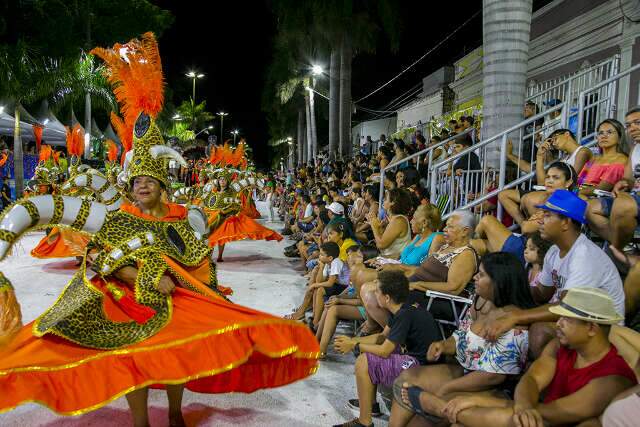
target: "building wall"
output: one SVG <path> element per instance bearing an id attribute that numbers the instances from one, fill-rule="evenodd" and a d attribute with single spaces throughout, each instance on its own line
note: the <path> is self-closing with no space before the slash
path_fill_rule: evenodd
<path id="1" fill-rule="evenodd" d="M 433 116 L 438 116 L 444 113 L 443 108 L 443 91 L 439 89 L 439 91 L 426 97 L 420 98 L 399 110 L 397 112 L 397 129 L 401 129 L 416 126 L 420 123 L 424 124 L 430 120 Z"/>
<path id="2" fill-rule="evenodd" d="M 361 146 L 365 141 L 367 136 L 371 136 L 372 141 L 377 141 L 382 133 L 387 136 L 387 137 L 396 131 L 396 124 L 397 120 L 395 116 L 387 118 L 363 122 L 357 125 L 352 128 L 352 140 L 354 146 Z"/>

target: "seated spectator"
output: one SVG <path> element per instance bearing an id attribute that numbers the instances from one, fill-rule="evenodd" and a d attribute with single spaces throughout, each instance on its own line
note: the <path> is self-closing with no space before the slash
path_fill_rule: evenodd
<path id="1" fill-rule="evenodd" d="M 326 301 L 324 310 L 316 332 L 316 337 L 320 343 L 320 360 L 325 358 L 329 344 L 335 332 L 339 320 L 361 320 L 366 319 L 366 313 L 360 299 L 360 288 L 355 283 L 353 279 L 359 275 L 366 268 L 364 261 L 371 259 L 377 254 L 376 248 L 357 246 L 348 247 L 348 259 L 347 263 L 350 271 L 350 282 L 348 287 L 340 294 L 336 296 L 332 296 Z"/>
<path id="2" fill-rule="evenodd" d="M 407 275 L 411 275 L 415 270 L 424 260 L 428 256 L 438 251 L 441 246 L 446 242 L 441 233 L 435 231 L 440 228 L 441 222 L 440 212 L 435 205 L 421 205 L 416 210 L 410 222 L 411 230 L 415 236 L 413 240 L 403 249 L 400 255 L 399 262 L 392 259 L 381 257 L 373 259 L 369 263 L 376 268 L 365 268 L 356 280 L 359 287 L 365 283 L 373 281 L 377 276 L 377 269 L 393 269 L 402 270 Z"/>
<path id="3" fill-rule="evenodd" d="M 492 390 L 509 378 L 513 378 L 524 371 L 527 359 L 528 345 L 528 331 L 515 327 L 504 334 L 496 341 L 488 341 L 477 335 L 485 321 L 498 317 L 506 311 L 516 308 L 525 309 L 533 308 L 535 304 L 530 293 L 525 271 L 519 260 L 512 255 L 502 252 L 488 254 L 481 259 L 478 273 L 474 276 L 475 292 L 474 302 L 465 319 L 449 339 L 432 343 L 427 353 L 427 360 L 433 362 L 444 361 L 442 356 L 455 356 L 451 362 L 410 368 L 401 373 L 394 387 L 395 397 L 391 411 L 390 426 L 406 426 L 417 413 L 424 412 L 420 403 L 420 394 L 425 391 L 447 401 L 457 394 L 469 392 L 475 393 Z M 413 384 L 404 393 L 410 397 L 402 399 L 399 392 L 402 384 Z M 441 418 L 443 413 L 430 413 Z"/>
<path id="4" fill-rule="evenodd" d="M 625 144 L 624 139 L 624 129 L 622 124 L 616 120 L 612 119 L 606 119 L 597 126 L 597 138 L 598 144 L 601 154 L 596 156 L 583 167 L 579 174 L 578 179 L 579 193 L 584 196 L 592 196 L 595 189 L 607 191 L 612 190 L 615 184 L 623 178 L 624 172 L 624 168 L 628 158 L 624 151 Z"/>
<path id="5" fill-rule="evenodd" d="M 640 256 L 627 254 L 623 252 L 611 245 L 610 248 L 614 257 L 628 269 L 628 273 L 624 280 L 625 307 L 626 325 L 636 331 L 640 332 L 640 262 Z"/>
<path id="6" fill-rule="evenodd" d="M 528 281 L 532 289 L 532 296 L 536 297 L 533 289 L 535 288 L 538 278 L 542 271 L 546 254 L 552 245 L 549 241 L 542 239 L 540 233 L 536 232 L 529 236 L 526 243 L 524 253 L 525 267 L 527 271 Z M 541 304 L 545 301 L 535 301 Z"/>
<path id="7" fill-rule="evenodd" d="M 480 335 L 487 339 L 495 339 L 516 325 L 532 325 L 530 329 L 530 351 L 534 358 L 538 357 L 546 343 L 556 334 L 552 323 L 559 318 L 547 309 L 549 304 L 557 305 L 567 290 L 575 288 L 592 287 L 600 289 L 609 294 L 614 302 L 615 307 L 620 316 L 624 317 L 625 297 L 620 277 L 613 263 L 601 249 L 580 232 L 582 225 L 585 221 L 586 202 L 567 190 L 556 190 L 540 208 L 544 210 L 540 230 L 541 237 L 554 244 L 548 251 L 545 257 L 542 271 L 538 278 L 534 291 L 535 301 L 549 301 L 547 305 L 529 310 L 514 310 L 488 324 Z"/>
<path id="8" fill-rule="evenodd" d="M 434 318 L 426 311 L 405 303 L 409 290 L 407 279 L 402 273 L 394 271 L 383 271 L 378 274 L 376 296 L 381 306 L 390 312 L 388 324 L 381 333 L 365 337 L 352 338 L 344 336 L 335 337 L 334 348 L 343 354 L 354 351 L 359 354 L 356 360 L 355 371 L 358 398 L 348 402 L 353 407 L 359 409 L 359 417 L 349 422 L 333 427 L 362 426 L 372 426 L 372 411 L 378 385 L 391 386 L 396 378 L 403 370 L 426 363 L 426 353 L 432 342 L 438 339 L 439 334 Z"/>
<path id="9" fill-rule="evenodd" d="M 640 105 L 626 112 L 625 125 L 629 137 L 633 142 L 633 148 L 625 166 L 623 178 L 614 186 L 613 191 L 615 198 L 603 198 L 591 200 L 589 205 L 588 217 L 590 228 L 600 236 L 611 243 L 615 247 L 621 250 L 631 241 L 638 224 L 640 198 L 637 194 L 640 189 Z"/>
<path id="10" fill-rule="evenodd" d="M 407 153 L 404 141 L 400 139 L 396 139 L 394 142 L 394 155 L 390 162 L 391 163 L 395 163 L 407 157 Z M 397 169 L 403 169 L 409 166 L 408 161 L 397 165 Z"/>
<path id="11" fill-rule="evenodd" d="M 453 211 L 447 221 L 444 231 L 445 244 L 427 258 L 413 271 L 409 270 L 404 273 L 409 276 L 411 291 L 407 301 L 411 304 L 426 306 L 427 300 L 425 292 L 431 290 L 458 296 L 470 282 L 477 269 L 477 259 L 475 251 L 470 245 L 470 238 L 475 226 L 475 217 L 470 211 L 464 210 Z M 367 312 L 367 323 L 362 332 L 375 330 L 376 324 L 384 327 L 388 314 L 385 310 L 377 304 L 374 293 L 375 289 L 373 283 L 365 283 L 361 289 L 361 296 Z M 450 305 L 441 301 L 435 301 L 430 309 L 436 318 L 451 317 Z"/>
<path id="12" fill-rule="evenodd" d="M 615 396 L 637 383 L 635 374 L 608 339 L 610 327 L 621 320 L 610 297 L 603 291 L 591 288 L 570 289 L 562 300 L 562 305 L 547 308 L 559 318 L 557 322 L 557 337 L 546 346 L 540 358 L 534 361 L 517 385 L 513 401 L 502 398 L 477 394 L 462 396 L 449 400 L 431 391 L 424 391 L 405 382 L 400 394 L 403 403 L 417 410 L 447 418 L 449 422 L 462 424 L 469 427 L 482 426 L 520 426 L 573 425 L 597 419 Z M 394 427 L 401 424 L 389 423 Z"/>
<path id="13" fill-rule="evenodd" d="M 640 385 L 635 385 L 616 396 L 605 411 L 602 417 L 602 425 L 609 427 L 633 427 L 640 418 Z M 640 375 L 640 333 L 624 327 L 613 325 L 609 337 L 610 341 L 617 349 L 620 355 L 627 361 L 634 371 L 637 379 Z"/>
<path id="14" fill-rule="evenodd" d="M 355 229 L 357 229 L 358 225 L 366 219 L 366 215 L 368 212 L 368 208 L 367 204 L 362 196 L 362 187 L 359 185 L 352 185 L 351 190 L 349 196 L 353 204 L 350 212 L 349 217 L 354 226 Z"/>
<path id="15" fill-rule="evenodd" d="M 520 223 L 522 234 L 513 233 L 494 216 L 486 216 L 482 217 L 476 229 L 477 239 L 472 240 L 472 245 L 480 255 L 490 252 L 502 251 L 512 253 L 524 263 L 524 255 L 526 236 L 538 231 L 543 212 L 535 207 L 528 219 Z M 573 181 L 572 175 L 574 171 L 566 163 L 556 162 L 548 168 L 546 182 L 548 191 L 541 192 L 545 197 L 541 199 L 537 194 L 538 192 L 527 194 L 523 199 L 523 204 L 529 205 L 527 201 L 529 197 L 542 203 L 557 189 L 571 188 Z"/>
<path id="16" fill-rule="evenodd" d="M 461 157 L 453 164 L 452 169 L 456 176 L 461 176 L 463 171 L 467 171 L 472 170 L 477 171 L 482 169 L 478 156 L 473 152 L 469 152 Z M 473 142 L 470 136 L 468 134 L 457 137 L 454 141 L 453 154 L 455 155 L 472 146 Z"/>
<path id="17" fill-rule="evenodd" d="M 377 214 L 379 210 L 379 205 L 378 201 L 379 195 L 379 187 L 375 185 L 366 185 L 363 190 L 363 196 L 367 212 L 367 215 L 373 212 Z M 357 224 L 354 224 L 356 237 L 360 242 L 369 242 L 374 240 L 373 233 L 369 224 L 366 220 L 366 215 L 365 219 Z"/>
<path id="18" fill-rule="evenodd" d="M 376 212 L 370 211 L 367 217 L 367 220 L 371 228 L 376 245 L 382 256 L 389 258 L 398 259 L 404 247 L 408 245 L 411 240 L 411 231 L 408 216 L 412 209 L 411 197 L 407 191 L 402 189 L 393 189 L 386 192 L 383 206 L 388 217 L 388 224 L 384 228 Z"/>
<path id="19" fill-rule="evenodd" d="M 342 292 L 348 285 L 348 268 L 344 262 L 340 259 L 340 248 L 336 242 L 326 242 L 321 245 L 318 260 L 318 265 L 313 271 L 304 296 L 302 304 L 297 308 L 291 314 L 284 316 L 286 319 L 302 321 L 305 317 L 305 313 L 310 307 L 317 308 L 321 311 L 324 305 L 323 297 L 327 295 L 336 295 Z M 320 312 L 317 316 L 319 320 L 322 313 Z M 317 304 L 318 298 L 323 304 Z"/>
<path id="20" fill-rule="evenodd" d="M 315 218 L 313 211 L 313 205 L 311 202 L 311 198 L 306 194 L 302 194 L 300 197 L 301 206 L 304 206 L 304 211 L 302 215 L 292 227 L 293 233 L 300 232 L 306 233 L 311 231 L 315 226 L 313 222 Z"/>
<path id="21" fill-rule="evenodd" d="M 558 189 L 566 189 L 571 190 L 576 186 L 577 180 L 577 175 L 574 169 L 569 165 L 564 162 L 559 161 L 551 164 L 547 170 L 544 182 L 545 190 L 541 191 L 525 192 L 519 189 L 512 189 L 503 191 L 498 194 L 498 198 L 504 209 L 516 222 L 520 227 L 522 232 L 526 234 L 537 230 L 537 219 L 533 217 L 537 210 L 536 205 L 543 204 L 550 195 Z"/>

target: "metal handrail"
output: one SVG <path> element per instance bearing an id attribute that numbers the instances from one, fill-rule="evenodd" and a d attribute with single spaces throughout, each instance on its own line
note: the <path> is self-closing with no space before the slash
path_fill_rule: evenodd
<path id="1" fill-rule="evenodd" d="M 619 80 L 621 78 L 625 76 L 630 74 L 635 71 L 640 70 L 640 64 L 635 64 L 637 65 L 631 67 L 626 70 L 621 72 L 595 85 L 588 89 L 583 90 L 579 95 L 578 120 L 578 124 L 577 133 L 576 137 L 580 139 L 582 135 L 584 114 L 583 114 L 585 107 L 585 97 L 588 93 L 593 92 Z M 612 98 L 616 94 L 611 94 L 610 97 Z"/>
<path id="2" fill-rule="evenodd" d="M 615 62 L 619 60 L 620 55 L 617 54 L 612 57 L 599 63 L 595 64 L 592 66 L 575 74 L 571 75 L 564 79 L 551 86 L 532 95 L 526 97 L 526 101 L 527 100 L 534 98 L 545 92 L 550 91 L 570 82 L 570 81 L 578 79 L 600 67 L 606 66 L 609 62 L 613 66 Z"/>
<path id="3" fill-rule="evenodd" d="M 441 147 L 453 140 L 463 135 L 470 133 L 476 129 L 473 127 L 471 127 L 466 130 L 458 134 L 452 136 L 432 146 L 426 147 L 426 148 L 401 159 L 391 163 L 386 166 L 380 170 L 380 177 L 379 200 L 379 212 L 381 212 L 382 208 L 384 192 L 384 176 L 386 171 L 401 164 L 414 158 L 418 157 L 424 153 L 432 153 L 436 149 Z"/>

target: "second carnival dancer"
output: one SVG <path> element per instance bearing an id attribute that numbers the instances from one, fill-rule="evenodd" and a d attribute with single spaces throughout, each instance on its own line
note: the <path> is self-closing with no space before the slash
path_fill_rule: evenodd
<path id="1" fill-rule="evenodd" d="M 207 214 L 210 228 L 213 230 L 208 240 L 211 247 L 218 245 L 218 254 L 217 261 L 222 263 L 225 244 L 229 242 L 246 239 L 259 240 L 275 240 L 279 241 L 284 238 L 275 231 L 263 226 L 245 214 L 242 208 L 241 194 L 250 190 L 251 184 L 255 179 L 245 178 L 247 162 L 245 156 L 244 145 L 242 141 L 233 151 L 226 143 L 223 147 L 212 148 L 209 161 L 210 167 L 214 168 L 209 174 L 212 179 L 204 186 L 199 201 Z M 238 166 L 242 169 L 234 169 Z"/>
<path id="2" fill-rule="evenodd" d="M 66 196 L 42 195 L 18 201 L 0 216 L 0 259 L 4 258 L 15 242 L 27 231 L 57 225 L 88 233 L 92 236 L 80 267 L 55 303 L 32 323 L 21 327 L 20 312 L 11 283 L 0 274 L 0 413 L 25 403 L 36 402 L 62 415 L 76 415 L 95 410 L 122 396 L 126 396 L 136 426 L 148 426 L 147 401 L 149 387 L 165 387 L 169 400 L 170 426 L 183 426 L 181 403 L 184 388 L 202 393 L 252 392 L 259 389 L 281 386 L 311 375 L 316 371 L 319 347 L 315 338 L 306 326 L 228 302 L 218 289 L 215 267 L 207 241 L 206 219 L 200 210 L 161 202 L 161 196 L 168 183 L 167 157 L 184 164 L 181 155 L 165 145 L 154 118 L 162 106 L 162 77 L 159 53 L 152 33 L 145 33 L 141 39 L 95 52 L 109 64 L 109 81 L 126 92 L 126 101 L 118 97 L 128 122 L 133 125 L 133 150 L 125 172 L 134 204 L 125 206 L 120 198 L 108 204 Z M 122 48 L 127 56 L 121 59 Z"/>

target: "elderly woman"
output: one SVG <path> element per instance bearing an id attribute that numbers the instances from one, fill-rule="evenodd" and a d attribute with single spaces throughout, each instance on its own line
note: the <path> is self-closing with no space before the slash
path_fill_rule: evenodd
<path id="1" fill-rule="evenodd" d="M 477 256 L 475 251 L 470 245 L 470 239 L 475 227 L 475 216 L 469 210 L 457 210 L 448 218 L 444 231 L 445 244 L 439 250 L 428 257 L 414 270 L 409 270 L 405 272 L 409 279 L 411 292 L 407 304 L 425 305 L 427 301 L 426 291 L 431 290 L 456 295 L 460 294 L 471 281 L 477 269 Z M 362 286 L 361 295 L 368 317 L 364 332 L 375 330 L 375 323 L 381 326 L 385 326 L 388 318 L 388 312 L 380 308 L 375 297 L 374 283 L 367 283 Z M 437 301 L 430 307 L 435 317 L 450 317 L 449 305 Z"/>

